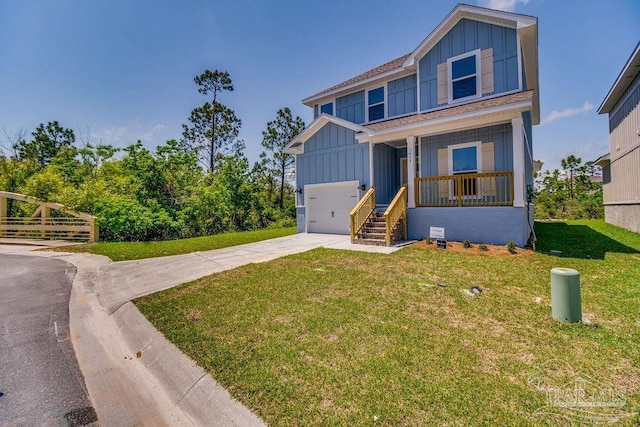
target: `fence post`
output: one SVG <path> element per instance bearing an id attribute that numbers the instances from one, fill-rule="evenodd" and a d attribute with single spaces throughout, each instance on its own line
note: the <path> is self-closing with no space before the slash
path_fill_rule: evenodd
<path id="1" fill-rule="evenodd" d="M 5 237 L 6 237 L 6 231 L 4 228 L 5 224 L 7 224 L 7 217 L 8 213 L 7 204 L 7 198 L 5 197 L 0 196 L 0 238 Z"/>
<path id="2" fill-rule="evenodd" d="M 46 206 L 42 205 L 41 206 L 41 225 L 42 227 L 40 235 L 41 235 L 41 238 L 46 239 L 49 233 L 45 230 L 45 226 L 47 225 L 48 219 L 50 216 L 50 208 Z"/>

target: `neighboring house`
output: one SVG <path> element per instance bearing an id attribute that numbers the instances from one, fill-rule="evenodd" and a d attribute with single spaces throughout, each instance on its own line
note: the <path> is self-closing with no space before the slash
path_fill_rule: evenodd
<path id="1" fill-rule="evenodd" d="M 532 125 L 539 123 L 537 18 L 528 16 L 460 4 L 410 53 L 304 99 L 302 103 L 314 109 L 314 119 L 303 132 L 288 144 L 286 151 L 296 157 L 297 219 L 298 231 L 349 234 L 357 241 L 384 232 L 386 219 L 386 243 L 390 244 L 389 233 L 404 227 L 410 240 L 429 237 L 430 227 L 445 227 L 445 239 L 502 244 L 511 239 L 523 247 L 530 236 L 534 207 L 528 205 L 528 192 L 533 186 Z M 371 224 L 374 196 L 376 212 L 387 211 L 387 216 L 378 218 L 383 224 Z"/>
<path id="2" fill-rule="evenodd" d="M 639 43 L 601 105 L 598 110 L 599 114 L 609 113 L 610 152 L 595 161 L 603 168 L 603 197 L 606 222 L 628 229 L 635 232 L 640 232 L 640 77 L 640 43 Z"/>

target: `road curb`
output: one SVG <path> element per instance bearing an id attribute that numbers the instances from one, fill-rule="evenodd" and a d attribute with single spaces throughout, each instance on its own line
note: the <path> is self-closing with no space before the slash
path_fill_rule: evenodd
<path id="1" fill-rule="evenodd" d="M 122 335 L 129 348 L 141 364 L 160 381 L 163 389 L 176 406 L 192 417 L 194 422 L 198 425 L 221 426 L 265 426 L 259 418 L 236 400 L 206 372 L 165 338 L 139 311 L 132 302 L 127 302 L 112 314 L 112 318 L 121 329 Z"/>

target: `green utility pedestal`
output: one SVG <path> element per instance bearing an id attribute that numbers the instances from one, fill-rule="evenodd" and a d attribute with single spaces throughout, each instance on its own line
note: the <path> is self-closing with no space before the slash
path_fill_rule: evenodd
<path id="1" fill-rule="evenodd" d="M 562 322 L 574 323 L 582 321 L 580 283 L 580 275 L 578 271 L 568 268 L 553 268 L 551 271 L 551 294 L 552 316 L 554 319 Z"/>

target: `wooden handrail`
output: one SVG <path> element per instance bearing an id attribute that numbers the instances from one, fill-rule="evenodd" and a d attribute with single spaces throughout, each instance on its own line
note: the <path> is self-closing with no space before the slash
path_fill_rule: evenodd
<path id="1" fill-rule="evenodd" d="M 485 206 L 512 206 L 514 195 L 513 171 L 501 171 L 499 172 L 492 172 L 422 177 L 415 179 L 415 198 L 417 207 L 440 207 Z"/>
<path id="2" fill-rule="evenodd" d="M 361 199 L 352 210 L 350 214 L 350 222 L 351 242 L 353 243 L 356 237 L 375 209 L 376 206 L 375 197 L 376 186 L 371 186 Z"/>
<path id="3" fill-rule="evenodd" d="M 407 190 L 407 185 L 405 184 L 400 189 L 385 211 L 384 215 L 386 227 L 385 242 L 387 246 L 391 246 L 393 229 L 394 229 L 400 219 L 403 219 L 403 237 L 406 241 L 406 228 Z"/>

